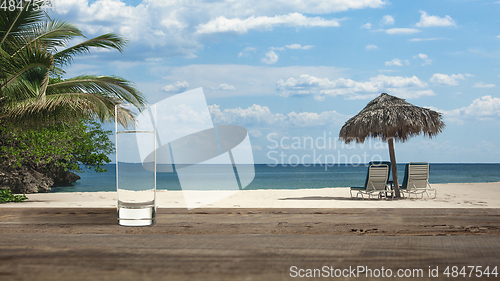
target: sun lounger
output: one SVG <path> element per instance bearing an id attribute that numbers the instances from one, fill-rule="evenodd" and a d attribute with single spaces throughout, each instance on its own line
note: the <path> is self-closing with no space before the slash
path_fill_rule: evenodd
<path id="1" fill-rule="evenodd" d="M 429 193 L 434 193 L 434 199 L 436 196 L 436 190 L 431 187 L 428 181 L 429 175 L 429 164 L 425 162 L 415 162 L 406 164 L 405 169 L 405 173 L 401 188 L 400 189 L 402 194 L 408 194 L 408 197 L 411 197 L 411 195 L 415 195 L 417 198 L 421 193 L 422 199 L 424 193 L 430 198 Z"/>
<path id="2" fill-rule="evenodd" d="M 357 198 L 360 194 L 363 199 L 365 194 L 370 198 L 375 195 L 379 198 L 383 195 L 387 195 L 388 192 L 392 193 L 393 192 L 387 189 L 387 185 L 390 172 L 390 162 L 380 162 L 376 163 L 370 162 L 369 164 L 367 176 L 363 187 L 350 187 L 350 194 L 353 198 L 353 191 L 357 191 L 356 196 Z"/>

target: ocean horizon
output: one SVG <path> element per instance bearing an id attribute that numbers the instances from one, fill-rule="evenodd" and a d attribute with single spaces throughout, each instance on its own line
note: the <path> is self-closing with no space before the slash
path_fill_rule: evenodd
<path id="1" fill-rule="evenodd" d="M 366 178 L 367 164 L 352 165 L 348 164 L 337 164 L 333 166 L 306 164 L 293 166 L 283 165 L 270 166 L 269 164 L 255 164 L 255 178 L 244 190 L 269 189 L 316 189 L 330 187 L 339 187 L 362 186 Z M 430 184 L 455 183 L 500 182 L 500 163 L 430 163 L 430 171 L 429 180 Z M 116 191 L 116 164 L 105 164 L 107 172 L 97 173 L 84 168 L 82 172 L 76 173 L 82 178 L 70 186 L 63 186 L 53 187 L 51 192 L 83 192 Z M 182 190 L 176 173 L 157 173 L 157 190 Z M 398 165 L 398 177 L 400 184 L 404 176 L 405 163 Z"/>

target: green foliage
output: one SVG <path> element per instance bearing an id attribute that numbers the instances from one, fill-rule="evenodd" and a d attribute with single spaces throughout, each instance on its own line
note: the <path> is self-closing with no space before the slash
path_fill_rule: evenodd
<path id="1" fill-rule="evenodd" d="M 0 189 L 0 203 L 15 202 L 22 202 L 28 199 L 24 194 L 22 195 L 14 195 L 10 190 L 6 190 Z"/>
<path id="2" fill-rule="evenodd" d="M 99 123 L 93 122 L 84 123 L 84 121 L 71 123 L 57 123 L 49 125 L 26 127 L 18 127 L 5 122 L 0 123 L 0 162 L 4 166 L 13 168 L 28 167 L 43 173 L 56 169 L 59 170 L 66 170 L 81 171 L 80 166 L 83 165 L 98 172 L 105 172 L 104 164 L 111 162 L 107 155 L 113 152 L 113 144 L 108 137 L 112 132 L 104 130 Z"/>
<path id="3" fill-rule="evenodd" d="M 125 126 L 134 124 L 135 114 L 123 104 L 129 103 L 142 110 L 147 101 L 129 80 L 113 76 L 83 75 L 70 78 L 62 78 L 66 74 L 64 68 L 74 62 L 74 57 L 87 54 L 93 49 L 110 49 L 122 52 L 126 44 L 126 39 L 111 33 L 88 39 L 75 25 L 51 18 L 35 6 L 50 5 L 50 0 L 23 1 L 25 7 L 19 10 L 11 11 L 0 9 L 0 168 L 14 175 L 19 171 L 29 170 L 51 176 L 69 170 L 80 171 L 80 166 L 85 166 L 98 172 L 104 171 L 104 164 L 111 162 L 107 155 L 113 151 L 113 146 L 108 137 L 110 131 L 103 130 L 100 124 L 92 121 L 112 122 L 117 118 L 118 122 Z M 69 42 L 81 41 L 72 47 Z"/>

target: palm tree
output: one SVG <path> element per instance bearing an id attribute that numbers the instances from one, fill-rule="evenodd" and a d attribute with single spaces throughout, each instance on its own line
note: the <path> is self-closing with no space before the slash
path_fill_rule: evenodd
<path id="1" fill-rule="evenodd" d="M 121 52 L 127 41 L 111 32 L 88 40 L 78 28 L 66 22 L 52 19 L 40 9 L 34 10 L 35 4 L 42 5 L 43 0 L 35 0 L 30 2 L 26 2 L 22 10 L 11 11 L 0 9 L 0 120 L 7 120 L 11 122 L 37 123 L 63 119 L 68 120 L 98 120 L 102 122 L 114 120 L 116 105 L 118 122 L 125 126 L 130 125 L 134 120 L 134 114 L 121 105 L 129 103 L 140 109 L 144 107 L 146 101 L 142 94 L 128 81 L 119 77 L 107 76 L 84 75 L 66 79 L 59 78 L 65 74 L 63 68 L 73 62 L 74 56 L 88 53 L 93 48 L 115 49 Z M 80 36 L 87 40 L 70 47 L 66 47 L 69 41 Z"/>

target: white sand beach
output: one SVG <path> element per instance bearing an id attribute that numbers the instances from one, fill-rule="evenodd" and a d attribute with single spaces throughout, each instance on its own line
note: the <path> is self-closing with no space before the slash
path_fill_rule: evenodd
<path id="1" fill-rule="evenodd" d="M 435 184 L 431 186 L 437 190 L 437 195 L 435 199 L 426 197 L 398 200 L 350 198 L 349 188 L 332 188 L 288 190 L 243 190 L 235 193 L 231 192 L 224 198 L 212 204 L 202 207 L 207 208 L 500 208 L 500 182 L 492 183 L 461 183 Z M 62 208 L 66 207 L 87 208 L 108 208 L 116 207 L 117 192 L 76 192 L 74 193 L 50 193 L 28 194 L 29 201 L 21 203 L 12 203 L 0 204 L 0 208 Z M 157 195 L 157 208 L 186 208 L 183 191 L 170 191 L 158 190 Z M 202 197 L 209 196 L 213 191 L 190 191 Z M 218 195 L 228 191 L 215 191 Z"/>

